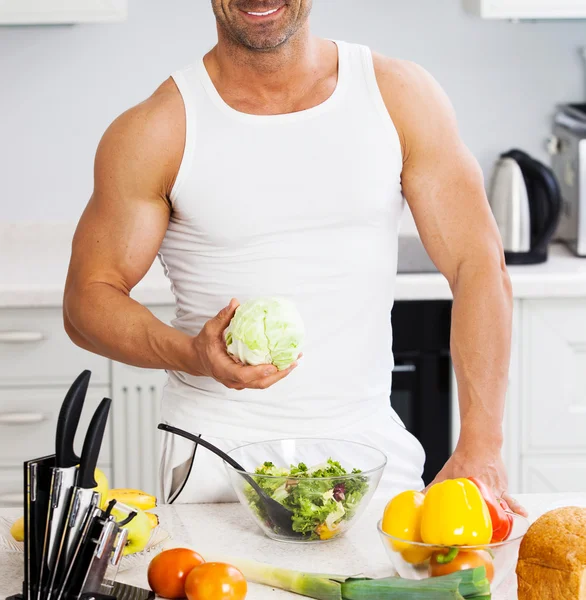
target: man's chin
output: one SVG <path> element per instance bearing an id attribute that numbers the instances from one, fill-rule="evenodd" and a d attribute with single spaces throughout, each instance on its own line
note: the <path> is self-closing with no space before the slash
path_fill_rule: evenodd
<path id="1" fill-rule="evenodd" d="M 238 41 L 249 50 L 259 52 L 269 52 L 275 50 L 281 46 L 287 41 L 288 37 L 281 37 L 277 38 L 267 38 L 253 39 L 247 38 L 241 39 L 237 38 Z"/>

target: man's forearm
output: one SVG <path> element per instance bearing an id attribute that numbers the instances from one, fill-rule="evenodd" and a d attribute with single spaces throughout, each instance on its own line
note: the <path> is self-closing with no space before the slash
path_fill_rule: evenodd
<path id="1" fill-rule="evenodd" d="M 485 263 L 470 263 L 462 265 L 453 286 L 454 299 L 452 317 L 451 352 L 458 385 L 461 426 L 460 441 L 478 443 L 482 441 L 492 445 L 502 445 L 502 425 L 510 359 L 512 316 L 512 295 L 510 281 L 504 266 L 489 261 Z"/>
<path id="2" fill-rule="evenodd" d="M 165 324 L 158 319 L 146 308 L 115 287 L 102 283 L 92 283 L 82 290 L 73 288 L 67 290 L 64 300 L 64 317 L 65 327 L 72 341 L 82 348 L 114 360 L 135 366 L 146 368 L 191 371 L 190 364 L 192 360 L 193 348 L 189 336 Z"/>

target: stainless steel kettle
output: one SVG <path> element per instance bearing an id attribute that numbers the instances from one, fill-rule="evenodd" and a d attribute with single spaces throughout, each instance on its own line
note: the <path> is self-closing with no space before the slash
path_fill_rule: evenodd
<path id="1" fill-rule="evenodd" d="M 489 201 L 502 237 L 507 264 L 534 264 L 546 262 L 548 254 L 548 246 L 555 232 L 559 219 L 562 205 L 559 185 L 551 169 L 520 150 L 515 149 L 501 155 L 495 166 L 490 187 Z"/>

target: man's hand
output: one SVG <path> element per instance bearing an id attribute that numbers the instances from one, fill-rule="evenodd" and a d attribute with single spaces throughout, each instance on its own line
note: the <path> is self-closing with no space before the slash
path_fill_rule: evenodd
<path id="1" fill-rule="evenodd" d="M 232 299 L 229 305 L 222 310 L 205 324 L 198 336 L 193 339 L 194 350 L 197 358 L 197 368 L 193 375 L 211 377 L 229 388 L 238 390 L 249 389 L 266 389 L 284 378 L 297 367 L 297 361 L 287 369 L 280 372 L 274 365 L 245 366 L 237 362 L 228 355 L 223 334 L 230 322 L 239 304 L 237 300 Z"/>
<path id="2" fill-rule="evenodd" d="M 508 494 L 508 481 L 505 467 L 499 449 L 495 449 L 476 445 L 458 444 L 453 454 L 430 485 L 449 479 L 476 477 L 491 487 L 497 497 L 505 500 L 513 512 L 527 517 L 527 510 Z"/>

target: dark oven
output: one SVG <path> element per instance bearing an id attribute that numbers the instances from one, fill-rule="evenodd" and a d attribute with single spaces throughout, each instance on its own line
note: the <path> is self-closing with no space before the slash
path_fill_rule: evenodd
<path id="1" fill-rule="evenodd" d="M 430 483 L 451 455 L 451 365 L 449 349 L 452 301 L 400 301 L 395 303 L 391 317 L 393 329 L 393 351 L 395 359 L 390 403 L 409 431 L 419 439 L 426 453 L 426 460 L 423 478 L 426 485 Z"/>

